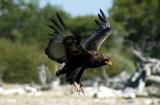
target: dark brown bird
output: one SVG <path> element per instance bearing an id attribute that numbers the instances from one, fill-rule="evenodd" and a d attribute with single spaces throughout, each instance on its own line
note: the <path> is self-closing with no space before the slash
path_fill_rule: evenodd
<path id="1" fill-rule="evenodd" d="M 94 34 L 89 37 L 83 41 L 80 40 L 80 36 L 76 35 L 73 34 L 66 26 L 61 18 L 58 13 L 56 14 L 59 21 L 57 23 L 55 20 L 51 19 L 51 20 L 53 24 L 48 26 L 54 30 L 55 31 L 51 34 L 51 38 L 49 40 L 48 46 L 46 47 L 45 52 L 48 56 L 51 59 L 58 62 L 59 63 L 65 63 L 64 67 L 60 70 L 57 71 L 56 74 L 58 76 L 65 73 L 67 81 L 74 84 L 77 92 L 83 91 L 83 86 L 80 81 L 80 79 L 83 73 L 86 68 L 94 68 L 99 67 L 105 65 L 112 65 L 112 62 L 110 58 L 99 53 L 98 51 L 100 47 L 107 37 L 110 35 L 111 31 L 110 25 L 105 15 L 101 9 L 100 10 L 100 14 L 98 14 L 99 20 L 101 21 L 95 20 L 95 21 L 98 27 Z"/>

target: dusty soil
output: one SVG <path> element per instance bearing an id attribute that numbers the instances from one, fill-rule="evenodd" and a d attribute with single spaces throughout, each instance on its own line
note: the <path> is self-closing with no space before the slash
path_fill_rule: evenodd
<path id="1" fill-rule="evenodd" d="M 15 95 L 13 96 L 0 96 L 0 105 L 160 105 L 160 103 L 158 102 L 155 103 L 153 102 L 148 98 L 132 99 L 101 99 L 97 99 L 81 96 L 65 96 L 61 97 L 51 96 L 52 97 L 46 96 L 48 97 L 42 96 L 23 96 Z"/>
<path id="2" fill-rule="evenodd" d="M 21 94 L 0 95 L 0 105 L 160 105 L 160 98 L 151 98 L 147 97 L 131 99 L 115 98 L 107 98 L 99 99 L 83 95 L 76 95 L 70 94 L 72 89 L 70 88 L 72 87 L 59 87 L 58 89 L 51 91 L 47 91 L 34 94 L 33 93 Z"/>
<path id="3" fill-rule="evenodd" d="M 85 96 L 72 96 L 74 95 L 67 96 L 69 95 L 63 96 L 45 95 L 41 96 L 19 95 L 9 95 L 5 96 L 0 96 L 0 105 L 160 105 L 160 99 L 143 98 L 129 99 L 118 99 L 120 98 L 115 99 L 111 98 L 99 99 L 94 98 Z"/>

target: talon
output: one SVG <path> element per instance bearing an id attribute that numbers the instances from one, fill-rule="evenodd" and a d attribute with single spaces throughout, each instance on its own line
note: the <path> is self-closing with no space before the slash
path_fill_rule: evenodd
<path id="1" fill-rule="evenodd" d="M 84 88 L 82 87 L 80 87 L 83 94 L 84 94 Z"/>
<path id="2" fill-rule="evenodd" d="M 83 94 L 84 94 L 84 89 L 83 84 L 80 83 L 80 88 Z"/>
<path id="3" fill-rule="evenodd" d="M 80 93 L 79 92 L 81 91 L 80 86 L 80 85 L 75 82 L 75 84 L 74 82 L 76 92 Z"/>
<path id="4" fill-rule="evenodd" d="M 75 85 L 75 89 L 78 94 L 80 94 L 81 91 L 84 95 L 84 89 L 82 84 L 80 82 L 79 84 L 75 82 L 74 85 Z"/>

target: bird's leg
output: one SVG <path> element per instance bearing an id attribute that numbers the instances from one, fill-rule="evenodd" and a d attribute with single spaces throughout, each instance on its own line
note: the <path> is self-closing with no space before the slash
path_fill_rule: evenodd
<path id="1" fill-rule="evenodd" d="M 80 83 L 80 87 L 83 94 L 84 94 L 84 87 L 82 83 Z"/>
<path id="2" fill-rule="evenodd" d="M 74 82 L 76 92 L 80 93 L 81 91 L 84 95 L 84 89 L 82 84 L 80 83 Z"/>
<path id="3" fill-rule="evenodd" d="M 76 82 L 74 82 L 76 92 L 80 93 L 79 92 L 81 91 L 80 84 L 79 84 Z"/>

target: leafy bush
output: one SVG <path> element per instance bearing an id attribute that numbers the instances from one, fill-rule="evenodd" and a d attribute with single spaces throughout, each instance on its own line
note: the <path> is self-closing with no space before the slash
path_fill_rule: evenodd
<path id="1" fill-rule="evenodd" d="M 20 82 L 18 83 L 27 82 L 31 82 L 33 81 L 38 82 L 38 67 L 42 61 L 43 51 L 40 51 L 37 46 L 33 45 L 23 45 L 17 42 L 14 43 L 8 40 L 4 39 L 0 39 L 0 74 L 3 81 L 8 82 Z M 54 63 L 52 63 L 52 65 L 50 61 L 46 61 L 49 68 L 53 68 L 54 71 Z"/>

